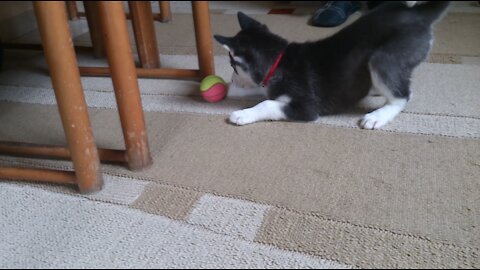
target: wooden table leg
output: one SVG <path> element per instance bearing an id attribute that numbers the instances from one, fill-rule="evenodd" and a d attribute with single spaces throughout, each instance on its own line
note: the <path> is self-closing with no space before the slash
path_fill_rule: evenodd
<path id="1" fill-rule="evenodd" d="M 210 20 L 208 1 L 192 1 L 192 11 L 194 20 L 194 24 L 199 65 L 201 76 L 204 77 L 215 73 L 213 57 L 213 51 L 212 36 Z"/>
<path id="2" fill-rule="evenodd" d="M 150 1 L 128 1 L 130 13 L 132 17 L 132 21 L 138 54 L 139 55 L 140 63 L 143 68 L 156 68 L 160 67 L 160 60 L 158 50 L 152 10 Z"/>
<path id="3" fill-rule="evenodd" d="M 89 31 L 94 52 L 94 57 L 101 58 L 105 57 L 105 52 L 101 30 L 101 26 L 99 18 L 98 6 L 98 2 L 94 1 L 83 1 L 84 4 L 86 17 L 88 24 Z"/>
<path id="4" fill-rule="evenodd" d="M 34 1 L 34 7 L 45 55 L 49 70 L 63 126 L 71 154 L 77 180 L 81 193 L 87 193 L 100 190 L 103 182 L 100 167 L 99 157 L 94 139 L 88 114 L 88 110 L 83 91 L 76 57 L 70 32 L 65 5 L 65 1 Z"/>
<path id="5" fill-rule="evenodd" d="M 101 1 L 99 4 L 100 17 L 106 50 L 107 57 L 111 73 L 118 108 L 120 116 L 127 154 L 127 161 L 131 170 L 138 170 L 151 165 L 152 161 L 150 154 L 141 99 L 133 56 L 129 38 L 126 18 L 122 2 L 112 1 Z"/>

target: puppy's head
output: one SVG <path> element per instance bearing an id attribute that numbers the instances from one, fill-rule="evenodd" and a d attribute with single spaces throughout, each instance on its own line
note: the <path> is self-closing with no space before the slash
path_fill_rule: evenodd
<path id="1" fill-rule="evenodd" d="M 259 22 L 241 12 L 237 14 L 239 24 L 241 29 L 234 37 L 228 37 L 217 35 L 213 36 L 229 53 L 230 59 L 230 63 L 234 71 L 232 78 L 233 82 L 239 86 L 244 87 L 255 87 L 259 85 L 263 79 L 271 64 L 272 59 L 274 59 L 280 50 L 285 47 L 287 42 L 283 39 L 271 33 L 267 27 Z"/>

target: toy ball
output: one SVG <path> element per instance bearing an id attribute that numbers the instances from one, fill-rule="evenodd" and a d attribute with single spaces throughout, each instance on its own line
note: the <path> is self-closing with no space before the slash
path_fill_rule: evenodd
<path id="1" fill-rule="evenodd" d="M 202 80 L 200 85 L 201 95 L 206 102 L 216 102 L 220 101 L 224 99 L 227 93 L 227 87 L 225 82 L 221 77 L 214 75 L 209 75 Z"/>

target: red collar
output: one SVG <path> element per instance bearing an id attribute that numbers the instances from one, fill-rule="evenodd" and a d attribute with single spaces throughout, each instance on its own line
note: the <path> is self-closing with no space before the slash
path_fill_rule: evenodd
<path id="1" fill-rule="evenodd" d="M 264 87 L 266 87 L 268 84 L 270 79 L 274 74 L 283 56 L 285 51 L 283 49 L 277 57 L 274 63 L 271 67 L 263 81 L 261 82 L 261 86 Z"/>

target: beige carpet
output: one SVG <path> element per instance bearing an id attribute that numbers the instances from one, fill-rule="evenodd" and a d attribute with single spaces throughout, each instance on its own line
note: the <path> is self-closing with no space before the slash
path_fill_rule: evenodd
<path id="1" fill-rule="evenodd" d="M 133 207 L 149 212 L 179 219 L 187 219 L 195 202 L 204 194 L 217 194 L 273 207 L 271 211 L 266 211 L 262 226 L 255 230 L 251 238 L 260 243 L 266 243 L 361 267 L 392 267 L 396 265 L 430 267 L 458 267 L 462 265 L 477 266 L 478 245 L 480 236 L 475 228 L 479 223 L 478 202 L 478 185 L 480 150 L 478 139 L 460 139 L 435 136 L 398 134 L 328 127 L 321 125 L 284 123 L 267 123 L 241 128 L 226 124 L 224 116 L 209 116 L 163 113 L 147 113 L 147 120 L 155 165 L 142 173 L 133 173 L 116 166 L 104 166 L 103 170 L 108 174 L 150 182 L 152 186 L 140 193 L 140 198 L 133 203 Z M 31 121 L 24 123 L 30 132 L 3 131 L 2 138 L 38 142 L 60 142 L 62 138 L 54 106 L 2 104 L 2 116 L 12 119 L 12 115 L 37 115 L 50 121 L 28 117 Z M 120 148 L 118 120 L 115 111 L 95 109 L 91 113 L 99 145 Z M 20 166 L 31 163 L 49 167 L 63 164 L 2 157 L 3 163 L 17 159 Z M 351 235 L 347 238 L 357 244 L 346 244 L 345 234 Z M 423 252 L 409 254 L 418 248 Z"/>
<path id="2" fill-rule="evenodd" d="M 381 131 L 360 130 L 355 123 L 363 113 L 381 104 L 381 100 L 372 98 L 348 114 L 322 118 L 313 123 L 269 122 L 240 127 L 226 123 L 229 112 L 256 104 L 260 96 L 243 97 L 233 88 L 225 101 L 215 104 L 204 103 L 198 96 L 198 83 L 184 81 L 141 79 L 140 83 L 154 165 L 145 171 L 133 173 L 118 165 L 103 165 L 105 188 L 97 194 L 81 197 L 73 187 L 0 181 L 0 226 L 4 232 L 0 237 L 0 265 L 9 268 L 107 268 L 398 268 L 480 268 L 480 106 L 480 66 L 474 61 L 464 62 L 466 55 L 475 60 L 480 53 L 479 34 L 474 27 L 480 18 L 478 13 L 457 13 L 469 6 L 459 6 L 439 24 L 434 56 L 416 70 L 413 80 L 414 95 L 406 110 Z M 5 71 L 0 74 L 0 139 L 62 145 L 65 141 L 42 53 L 10 51 L 6 56 Z M 123 143 L 110 80 L 106 78 L 82 78 L 96 141 L 100 147 L 123 149 Z M 197 64 L 192 53 L 193 39 L 173 40 L 174 32 L 187 31 L 188 14 L 177 14 L 170 25 L 172 38 L 164 38 L 160 46 L 167 54 L 162 59 L 167 66 L 193 67 Z M 330 35 L 334 30 L 304 26 L 306 15 L 263 15 L 265 4 L 250 12 L 293 40 Z M 70 162 L 40 160 L 0 156 L 0 165 L 72 169 Z M 224 34 L 237 27 L 231 11 L 218 4 L 212 19 L 214 29 Z M 231 73 L 225 52 L 216 49 L 215 66 L 218 74 L 228 80 Z M 83 64 L 103 64 L 81 53 L 78 60 Z M 79 26 L 77 42 L 88 42 Z M 283 27 L 279 22 L 288 19 L 290 23 Z"/>

